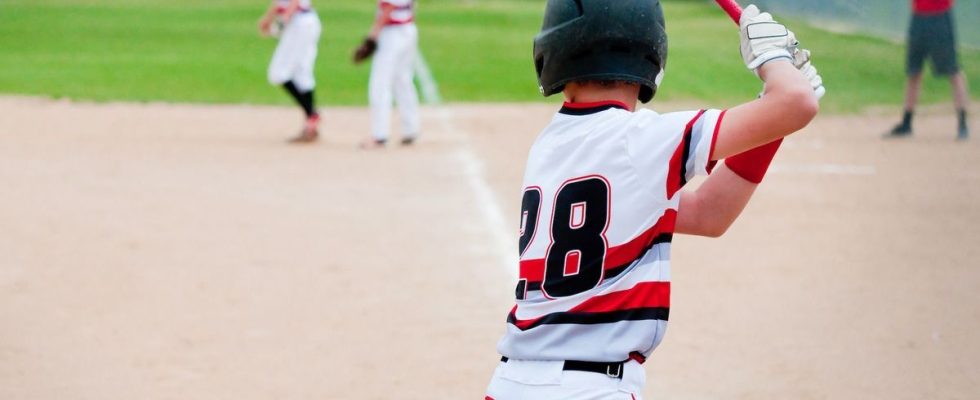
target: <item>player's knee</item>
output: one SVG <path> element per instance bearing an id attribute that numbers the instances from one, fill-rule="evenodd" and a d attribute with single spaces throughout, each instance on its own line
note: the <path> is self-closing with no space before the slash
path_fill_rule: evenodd
<path id="1" fill-rule="evenodd" d="M 284 73 L 271 69 L 267 73 L 267 79 L 269 83 L 275 86 L 279 86 L 286 83 L 290 80 L 289 74 Z"/>
<path id="2" fill-rule="evenodd" d="M 315 90 L 315 81 L 311 79 L 294 79 L 293 81 L 299 91 L 304 92 L 309 92 Z"/>

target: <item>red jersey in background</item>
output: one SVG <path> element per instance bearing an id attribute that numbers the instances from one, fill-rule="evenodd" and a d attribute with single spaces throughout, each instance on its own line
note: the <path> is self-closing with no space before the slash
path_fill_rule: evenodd
<path id="1" fill-rule="evenodd" d="M 913 11 L 917 14 L 938 14 L 946 12 L 952 8 L 954 0 L 913 0 Z"/>

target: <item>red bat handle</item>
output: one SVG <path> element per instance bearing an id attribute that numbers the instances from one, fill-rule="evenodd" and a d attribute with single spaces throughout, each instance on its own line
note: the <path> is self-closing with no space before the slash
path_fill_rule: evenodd
<path id="1" fill-rule="evenodd" d="M 736 24 L 739 24 L 741 17 L 742 9 L 735 0 L 715 0 L 718 4 L 731 18 Z"/>

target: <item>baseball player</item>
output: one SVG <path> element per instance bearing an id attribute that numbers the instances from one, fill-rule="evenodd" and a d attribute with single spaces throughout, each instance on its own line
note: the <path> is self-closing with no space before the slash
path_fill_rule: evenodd
<path id="1" fill-rule="evenodd" d="M 321 31 L 321 23 L 309 0 L 274 0 L 268 10 L 259 21 L 259 32 L 267 36 L 279 35 L 279 42 L 274 53 L 268 69 L 268 81 L 274 85 L 282 86 L 303 109 L 306 119 L 303 129 L 298 136 L 289 141 L 295 143 L 313 143 L 318 137 L 318 123 L 320 118 L 315 106 L 315 87 L 314 68 Z"/>
<path id="2" fill-rule="evenodd" d="M 401 141 L 402 145 L 411 145 L 419 136 L 418 96 L 413 81 L 414 65 L 417 52 L 418 33 L 414 21 L 414 0 L 380 0 L 375 20 L 368 35 L 360 47 L 355 51 L 354 62 L 359 63 L 373 55 L 369 85 L 369 100 L 371 112 L 371 137 L 362 143 L 362 148 L 370 149 L 384 147 L 389 136 L 391 111 L 393 96 L 399 107 L 403 129 Z"/>
<path id="3" fill-rule="evenodd" d="M 957 139 L 966 140 L 969 136 L 966 111 L 969 99 L 966 77 L 959 67 L 957 56 L 952 11 L 954 0 L 911 0 L 913 14 L 908 34 L 906 71 L 908 76 L 906 88 L 904 111 L 902 121 L 886 134 L 885 138 L 909 137 L 912 133 L 912 121 L 921 88 L 923 67 L 927 59 L 931 59 L 935 76 L 948 76 L 955 96 L 954 100 L 958 115 Z"/>
<path id="4" fill-rule="evenodd" d="M 668 53 L 663 14 L 658 0 L 548 0 L 541 32 L 534 40 L 534 57 L 541 90 L 545 96 L 563 92 L 566 102 L 531 146 L 524 176 L 519 235 L 519 275 L 515 305 L 507 317 L 507 331 L 497 346 L 502 358 L 488 386 L 486 399 L 582 400 L 587 399 L 639 399 L 646 377 L 641 365 L 664 337 L 670 306 L 670 248 L 674 233 L 718 237 L 734 222 L 760 182 L 783 137 L 805 127 L 818 111 L 818 97 L 824 92 L 821 79 L 809 61 L 809 52 L 798 49 L 794 34 L 754 6 L 746 8 L 741 19 L 741 49 L 746 66 L 765 82 L 761 97 L 727 110 L 710 109 L 662 114 L 635 106 L 652 100 L 662 81 Z M 696 191 L 680 191 L 696 175 L 710 175 Z"/>

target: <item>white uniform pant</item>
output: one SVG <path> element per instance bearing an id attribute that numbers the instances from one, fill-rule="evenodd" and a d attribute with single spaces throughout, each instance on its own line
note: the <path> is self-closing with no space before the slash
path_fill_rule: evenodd
<path id="1" fill-rule="evenodd" d="M 497 400 L 641 400 L 641 393 L 645 383 L 645 370 L 639 363 L 631 360 L 623 365 L 623 379 L 610 377 L 600 373 L 580 371 L 562 371 L 563 361 L 532 361 L 510 360 L 499 364 L 487 390 L 487 398 Z"/>
<path id="2" fill-rule="evenodd" d="M 390 131 L 392 102 L 393 98 L 397 103 L 403 127 L 403 137 L 414 137 L 419 134 L 418 97 L 413 81 L 415 60 L 417 52 L 418 33 L 414 22 L 400 25 L 390 25 L 383 28 L 378 37 L 378 47 L 372 62 L 369 86 L 369 96 L 372 124 L 372 136 L 378 140 L 387 140 Z"/>
<path id="3" fill-rule="evenodd" d="M 315 88 L 314 67 L 317 54 L 317 47 L 321 31 L 321 24 L 317 14 L 313 11 L 295 13 L 283 30 L 268 69 L 268 79 L 270 83 L 279 86 L 291 80 L 301 92 L 309 92 Z"/>

